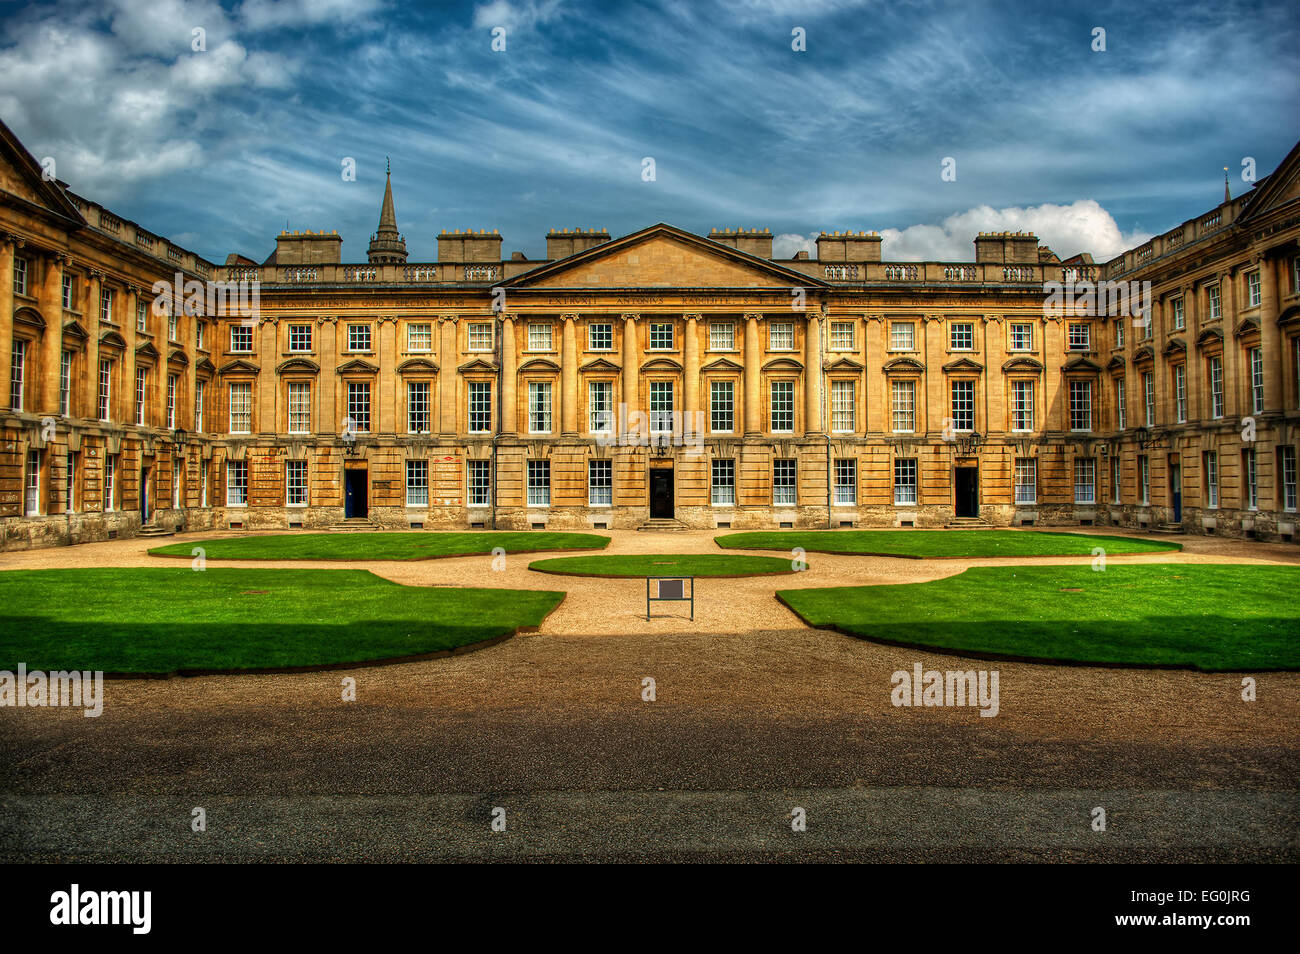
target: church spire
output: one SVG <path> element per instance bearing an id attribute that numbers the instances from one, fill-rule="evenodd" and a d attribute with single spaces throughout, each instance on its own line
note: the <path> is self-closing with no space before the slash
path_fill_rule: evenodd
<path id="1" fill-rule="evenodd" d="M 1229 168 L 1224 166 L 1225 180 L 1225 184 L 1224 203 L 1231 202 L 1231 198 L 1229 186 Z"/>
<path id="2" fill-rule="evenodd" d="M 368 259 L 369 263 L 404 263 L 407 259 L 407 252 L 404 240 L 397 229 L 391 183 L 391 165 L 386 156 L 386 182 L 378 229 L 369 242 Z"/>

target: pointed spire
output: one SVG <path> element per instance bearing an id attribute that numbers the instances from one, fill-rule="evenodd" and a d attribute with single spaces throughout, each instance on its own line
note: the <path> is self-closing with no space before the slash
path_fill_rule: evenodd
<path id="1" fill-rule="evenodd" d="M 1226 203 L 1231 201 L 1231 197 L 1229 187 L 1229 167 L 1222 167 L 1225 174 L 1224 179 L 1225 183 L 1224 202 Z"/>
<path id="2" fill-rule="evenodd" d="M 407 261 L 407 252 L 404 240 L 397 228 L 391 184 L 391 164 L 386 156 L 386 182 L 378 227 L 369 244 L 368 259 L 369 263 L 403 262 Z"/>

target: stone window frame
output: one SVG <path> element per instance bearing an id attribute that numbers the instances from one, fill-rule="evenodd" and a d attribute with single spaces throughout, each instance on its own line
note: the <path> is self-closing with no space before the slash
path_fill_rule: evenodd
<path id="1" fill-rule="evenodd" d="M 284 418 L 282 422 L 285 434 L 300 435 L 311 434 L 315 416 L 313 405 L 315 394 L 312 386 L 314 378 L 308 375 L 289 373 L 281 377 L 280 385 L 283 389 L 282 396 L 284 411 Z M 297 431 L 292 429 L 292 425 L 294 409 L 292 395 L 292 386 L 305 384 L 308 388 L 307 405 L 307 430 Z"/>
<path id="2" fill-rule="evenodd" d="M 702 389 L 707 389 L 708 397 L 708 409 L 709 433 L 716 434 L 732 435 L 737 433 L 737 397 L 741 384 L 740 374 L 732 372 L 717 374 L 707 374 L 702 384 Z M 730 384 L 731 398 L 729 411 L 731 420 L 731 428 L 724 430 L 718 430 L 713 427 L 714 422 L 713 383 Z"/>

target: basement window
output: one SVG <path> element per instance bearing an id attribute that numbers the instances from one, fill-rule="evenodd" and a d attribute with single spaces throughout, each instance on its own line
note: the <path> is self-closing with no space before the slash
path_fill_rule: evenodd
<path id="1" fill-rule="evenodd" d="M 471 522 L 471 529 L 485 529 L 485 522 Z"/>
<path id="2" fill-rule="evenodd" d="M 793 529 L 793 522 L 789 521 L 783 521 L 778 525 L 782 529 Z"/>
<path id="3" fill-rule="evenodd" d="M 1081 526 L 1093 526 L 1093 519 L 1080 519 L 1079 524 Z"/>
<path id="4" fill-rule="evenodd" d="M 536 530 L 545 530 L 546 524 L 544 523 L 538 523 L 534 522 L 536 523 L 531 523 L 531 529 Z"/>
<path id="5" fill-rule="evenodd" d="M 728 529 L 732 526 L 730 521 L 719 521 L 715 524 L 717 528 L 723 528 Z"/>
<path id="6" fill-rule="evenodd" d="M 839 521 L 839 528 L 853 528 L 855 522 L 851 521 Z"/>
<path id="7" fill-rule="evenodd" d="M 303 523 L 299 521 L 297 522 L 290 522 L 288 525 L 290 529 L 303 529 Z"/>
<path id="8" fill-rule="evenodd" d="M 1020 526 L 1033 526 L 1035 522 L 1033 518 L 1022 518 L 1020 522 Z"/>
<path id="9" fill-rule="evenodd" d="M 593 524 L 593 529 L 607 529 L 607 522 L 597 522 Z"/>
<path id="10" fill-rule="evenodd" d="M 900 526 L 906 528 L 913 528 L 915 524 L 913 520 L 905 520 L 900 522 Z"/>
<path id="11" fill-rule="evenodd" d="M 107 536 L 108 540 L 114 540 L 118 538 L 118 531 L 114 530 L 109 530 Z"/>
<path id="12" fill-rule="evenodd" d="M 245 523 L 241 522 L 228 522 L 228 529 L 236 530 L 237 529 L 243 529 Z"/>
<path id="13" fill-rule="evenodd" d="M 409 522 L 409 529 L 416 530 L 422 530 L 424 526 L 423 522 Z"/>

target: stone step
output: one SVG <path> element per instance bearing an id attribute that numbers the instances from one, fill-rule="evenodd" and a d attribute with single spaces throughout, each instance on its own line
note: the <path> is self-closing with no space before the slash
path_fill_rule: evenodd
<path id="1" fill-rule="evenodd" d="M 1175 534 L 1183 534 L 1187 531 L 1181 524 L 1163 523 L 1151 529 L 1150 532 L 1154 533 Z"/>
<path id="2" fill-rule="evenodd" d="M 670 518 L 651 518 L 637 528 L 638 531 L 685 531 L 691 529 L 686 525 L 678 520 Z"/>

